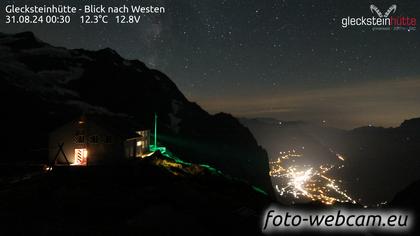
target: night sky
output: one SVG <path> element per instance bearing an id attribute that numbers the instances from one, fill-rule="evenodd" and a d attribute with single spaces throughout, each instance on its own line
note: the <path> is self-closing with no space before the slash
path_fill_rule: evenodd
<path id="1" fill-rule="evenodd" d="M 420 116 L 420 31 L 373 32 L 370 26 L 341 29 L 341 17 L 373 16 L 368 7 L 372 3 L 385 11 L 392 3 L 398 6 L 395 15 L 416 17 L 420 20 L 420 0 L 405 1 L 297 0 L 174 0 L 170 1 L 156 0 L 152 1 L 132 0 L 94 1 L 56 0 L 54 4 L 101 4 L 111 5 L 134 4 L 166 6 L 165 15 L 150 15 L 143 18 L 140 24 L 126 25 L 109 24 L 105 25 L 80 25 L 76 18 L 71 25 L 5 25 L 2 14 L 0 32 L 33 31 L 41 39 L 54 45 L 76 48 L 97 49 L 108 47 L 113 48 L 124 57 L 144 61 L 148 66 L 161 70 L 169 76 L 189 99 L 196 102 L 212 113 L 222 111 L 242 117 L 272 117 L 284 120 L 303 120 L 324 123 L 332 126 L 348 128 L 364 125 L 396 126 L 405 119 Z M 5 1 L 1 3 L 3 15 L 5 4 L 51 4 L 53 1 Z"/>

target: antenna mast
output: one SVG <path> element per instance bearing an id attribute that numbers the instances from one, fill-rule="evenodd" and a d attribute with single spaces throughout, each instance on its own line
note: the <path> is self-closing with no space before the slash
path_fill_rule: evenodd
<path id="1" fill-rule="evenodd" d="M 154 147 L 157 148 L 157 121 L 158 117 L 156 113 L 155 112 L 154 119 Z"/>

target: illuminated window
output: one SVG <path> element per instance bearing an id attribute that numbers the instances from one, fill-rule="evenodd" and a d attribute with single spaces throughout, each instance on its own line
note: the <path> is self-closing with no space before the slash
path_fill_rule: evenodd
<path id="1" fill-rule="evenodd" d="M 145 142 L 143 141 L 137 141 L 137 147 L 144 147 L 145 146 Z"/>
<path id="2" fill-rule="evenodd" d="M 75 149 L 75 153 L 73 166 L 74 165 L 81 165 L 85 166 L 87 165 L 87 161 L 88 153 L 87 149 Z"/>

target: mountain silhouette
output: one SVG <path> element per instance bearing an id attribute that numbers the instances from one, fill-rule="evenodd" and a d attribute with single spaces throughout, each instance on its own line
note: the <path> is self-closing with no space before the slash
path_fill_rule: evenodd
<path id="1" fill-rule="evenodd" d="M 137 60 L 126 60 L 113 50 L 108 48 L 96 51 L 80 49 L 69 49 L 52 46 L 38 39 L 30 31 L 16 34 L 0 34 L 0 104 L 2 108 L 5 142 L 1 162 L 43 162 L 47 156 L 48 136 L 49 132 L 65 122 L 84 113 L 98 114 L 117 117 L 124 123 L 137 123 L 152 127 L 154 114 L 158 114 L 158 140 L 160 144 L 169 147 L 171 152 L 185 160 L 190 162 L 210 165 L 233 177 L 242 179 L 263 189 L 269 193 L 273 191 L 268 173 L 268 158 L 266 152 L 259 146 L 250 131 L 231 115 L 222 113 L 211 115 L 195 103 L 188 101 L 173 82 L 162 72 L 149 68 L 143 63 Z"/>

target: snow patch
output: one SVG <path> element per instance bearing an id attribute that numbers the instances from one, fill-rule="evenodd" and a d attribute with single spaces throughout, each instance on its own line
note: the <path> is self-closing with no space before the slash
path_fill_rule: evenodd
<path id="1" fill-rule="evenodd" d="M 24 50 L 22 52 L 25 54 L 35 56 L 43 56 L 45 55 L 49 57 L 60 58 L 60 59 L 65 58 L 71 58 L 72 55 L 71 55 L 70 51 L 60 48 L 46 47 L 42 47 L 40 48 L 36 48 Z"/>
<path id="2" fill-rule="evenodd" d="M 77 100 L 69 100 L 64 103 L 71 106 L 74 106 L 79 108 L 83 111 L 87 113 L 94 114 L 101 114 L 112 115 L 116 115 L 107 109 L 103 107 L 95 106 L 85 102 Z"/>
<path id="3" fill-rule="evenodd" d="M 132 64 L 130 61 L 126 60 L 124 60 L 123 63 L 123 65 L 127 66 L 131 66 Z"/>
<path id="4" fill-rule="evenodd" d="M 67 83 L 72 80 L 80 79 L 84 72 L 84 69 L 79 67 L 71 67 L 67 70 L 51 70 L 41 71 L 37 74 L 47 80 L 54 80 L 60 83 L 66 84 Z"/>

